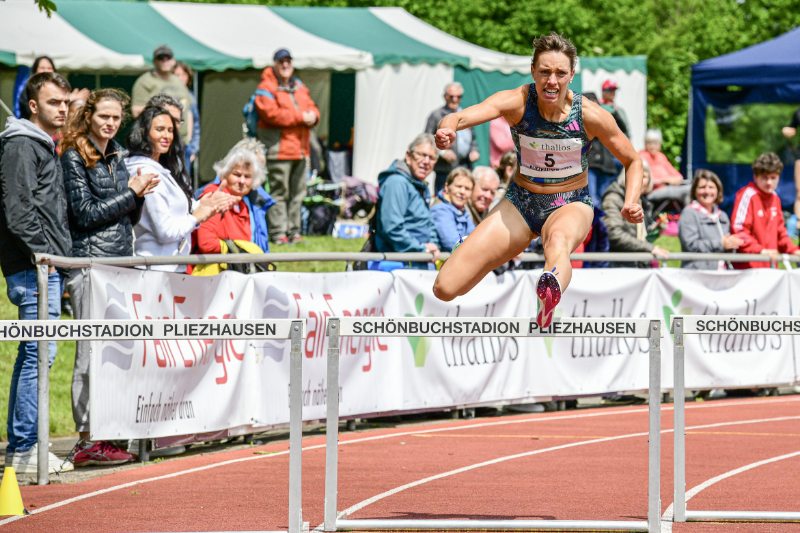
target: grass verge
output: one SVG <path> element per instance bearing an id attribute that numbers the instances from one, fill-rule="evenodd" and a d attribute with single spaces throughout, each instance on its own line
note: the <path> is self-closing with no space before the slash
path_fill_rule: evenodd
<path id="1" fill-rule="evenodd" d="M 58 354 L 54 364 L 50 371 L 50 436 L 63 436 L 76 433 L 71 408 L 71 385 L 74 362 L 75 342 L 58 342 Z M 17 355 L 18 343 L 14 342 L 0 342 L 0 414 L 0 419 L 7 420 L 9 393 L 12 374 Z M 18 308 L 11 304 L 7 297 L 5 279 L 0 276 L 0 320 L 18 320 Z M 7 440 L 7 425 L 3 422 L 0 426 L 0 436 L 3 440 Z M 70 320 L 66 315 L 61 318 Z"/>

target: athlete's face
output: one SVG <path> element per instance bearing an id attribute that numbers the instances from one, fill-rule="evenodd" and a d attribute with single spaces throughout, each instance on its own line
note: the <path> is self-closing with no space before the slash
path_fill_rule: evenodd
<path id="1" fill-rule="evenodd" d="M 531 70 L 533 79 L 535 83 L 539 100 L 545 103 L 553 103 L 565 101 L 569 84 L 573 78 L 574 74 L 569 57 L 562 52 L 552 51 L 540 55 Z"/>

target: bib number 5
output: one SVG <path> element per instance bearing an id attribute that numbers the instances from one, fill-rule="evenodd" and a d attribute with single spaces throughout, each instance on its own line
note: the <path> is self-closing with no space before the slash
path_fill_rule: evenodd
<path id="1" fill-rule="evenodd" d="M 555 161 L 553 158 L 553 154 L 551 153 L 546 153 L 545 155 L 544 162 L 545 160 L 545 165 L 549 168 L 553 167 L 555 165 Z"/>

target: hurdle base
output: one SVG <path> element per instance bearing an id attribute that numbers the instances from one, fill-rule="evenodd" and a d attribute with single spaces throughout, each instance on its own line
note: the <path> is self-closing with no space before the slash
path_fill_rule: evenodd
<path id="1" fill-rule="evenodd" d="M 357 520 L 339 519 L 335 521 L 337 530 L 523 530 L 527 531 L 548 530 L 630 531 L 648 531 L 648 523 L 644 521 L 602 521 L 580 520 L 403 520 L 361 519 Z"/>
<path id="2" fill-rule="evenodd" d="M 756 522 L 763 521 L 800 521 L 800 512 L 780 512 L 758 511 L 692 511 L 686 510 L 685 515 L 687 521 L 752 521 Z"/>

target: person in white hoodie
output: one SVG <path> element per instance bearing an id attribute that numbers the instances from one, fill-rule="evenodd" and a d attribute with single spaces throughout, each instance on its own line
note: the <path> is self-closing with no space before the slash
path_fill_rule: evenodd
<path id="1" fill-rule="evenodd" d="M 192 192 L 188 177 L 184 175 L 181 159 L 181 139 L 174 134 L 178 129 L 174 119 L 167 110 L 156 107 L 147 107 L 135 121 L 126 141 L 130 155 L 125 162 L 130 175 L 158 173 L 161 183 L 146 197 L 141 217 L 134 229 L 134 256 L 170 256 L 189 255 L 191 248 L 191 233 L 210 217 L 230 208 L 233 198 L 220 187 L 217 192 L 198 201 L 192 200 Z M 175 272 L 186 272 L 185 265 L 159 265 L 151 268 L 155 270 Z"/>

